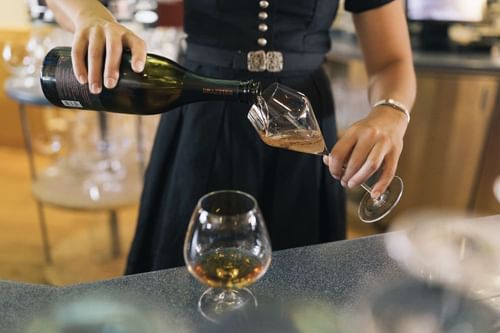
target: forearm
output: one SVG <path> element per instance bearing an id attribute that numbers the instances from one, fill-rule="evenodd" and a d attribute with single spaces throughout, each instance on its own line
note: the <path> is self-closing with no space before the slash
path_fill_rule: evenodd
<path id="1" fill-rule="evenodd" d="M 400 102 L 406 106 L 410 110 L 414 104 L 416 93 L 416 79 L 411 58 L 392 61 L 377 72 L 371 74 L 369 78 L 369 87 L 368 91 L 370 104 L 372 105 L 379 100 L 391 98 Z"/>
<path id="2" fill-rule="evenodd" d="M 111 13 L 97 0 L 47 0 L 47 4 L 53 12 L 58 23 L 64 28 L 72 32 L 75 32 L 78 22 L 91 16 L 104 20 L 114 22 L 115 20 Z"/>
<path id="3" fill-rule="evenodd" d="M 416 82 L 410 44 L 402 0 L 395 0 L 377 8 L 353 15 L 359 42 L 364 55 L 365 64 L 369 79 L 369 100 L 372 105 L 381 100 L 388 99 L 394 99 L 407 107 L 408 111 L 413 105 L 416 93 Z M 338 141 L 332 150 L 329 159 L 325 159 L 333 176 L 340 179 L 344 186 L 354 187 L 372 176 L 377 170 L 381 170 L 378 180 L 373 186 L 371 194 L 374 199 L 384 192 L 394 176 L 403 146 L 403 138 L 408 125 L 409 118 L 402 112 L 398 112 L 390 105 L 383 103 L 376 107 L 365 117 L 351 126 Z"/>

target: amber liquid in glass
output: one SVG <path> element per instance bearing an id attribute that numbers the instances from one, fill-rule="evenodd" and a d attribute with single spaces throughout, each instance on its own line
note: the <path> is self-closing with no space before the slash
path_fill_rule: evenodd
<path id="1" fill-rule="evenodd" d="M 274 147 L 286 149 L 305 153 L 321 155 L 325 150 L 325 143 L 321 132 L 318 130 L 297 129 L 295 130 L 284 131 L 274 135 L 268 135 L 264 132 L 259 132 L 262 140 L 267 144 Z"/>
<path id="2" fill-rule="evenodd" d="M 227 249 L 220 249 L 208 252 L 200 257 L 192 266 L 192 273 L 204 283 L 212 287 L 221 288 L 243 288 L 255 282 L 264 272 L 264 264 L 259 258 L 249 252 L 238 249 L 225 248 Z"/>

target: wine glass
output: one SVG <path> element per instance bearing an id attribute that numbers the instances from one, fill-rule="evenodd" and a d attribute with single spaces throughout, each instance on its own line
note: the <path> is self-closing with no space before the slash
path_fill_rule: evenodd
<path id="1" fill-rule="evenodd" d="M 254 309 L 257 305 L 256 299 L 250 291 L 245 288 L 255 282 L 265 274 L 271 262 L 271 244 L 265 224 L 256 200 L 250 195 L 243 192 L 232 190 L 223 190 L 206 194 L 198 202 L 191 218 L 184 244 L 184 259 L 190 273 L 201 282 L 211 287 L 203 293 L 198 302 L 198 307 L 201 313 L 209 320 L 217 322 L 235 310 Z"/>
<path id="2" fill-rule="evenodd" d="M 2 51 L 2 58 L 5 65 L 7 69 L 13 76 L 18 77 L 23 77 L 27 75 L 27 67 L 29 64 L 30 60 L 28 51 L 24 42 L 18 41 L 5 41 Z"/>
<path id="3" fill-rule="evenodd" d="M 497 301 L 500 294 L 500 244 L 497 239 L 500 232 L 500 226 L 497 219 L 472 220 L 461 214 L 452 212 L 432 211 L 418 211 L 400 216 L 391 228 L 393 232 L 386 234 L 385 240 L 388 254 L 399 263 L 409 273 L 430 283 L 437 283 L 465 293 L 471 298 L 494 304 L 488 300 Z"/>
<path id="4" fill-rule="evenodd" d="M 304 94 L 278 83 L 273 83 L 258 96 L 257 103 L 252 106 L 247 117 L 263 141 L 270 146 L 306 153 L 320 155 L 329 155 L 324 139 L 310 103 Z M 371 187 L 365 183 L 360 184 L 366 192 L 360 202 L 358 209 L 358 215 L 361 221 L 368 223 L 376 222 L 387 216 L 400 200 L 403 192 L 403 183 L 401 177 L 395 176 L 385 192 L 375 199 L 370 197 Z"/>

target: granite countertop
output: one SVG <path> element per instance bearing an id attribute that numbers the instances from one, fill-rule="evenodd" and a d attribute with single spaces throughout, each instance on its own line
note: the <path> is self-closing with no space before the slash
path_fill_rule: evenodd
<path id="1" fill-rule="evenodd" d="M 481 73 L 495 75 L 500 74 L 500 59 L 496 60 L 486 53 L 461 53 L 439 52 L 428 52 L 413 50 L 414 65 L 417 70 L 427 70 L 453 72 L 476 73 Z M 327 56 L 328 59 L 335 59 L 345 61 L 362 58 L 361 52 L 355 41 L 351 38 L 334 36 L 332 39 L 332 46 L 331 50 Z"/>
<path id="2" fill-rule="evenodd" d="M 270 269 L 264 277 L 249 288 L 257 298 L 259 305 L 257 313 L 245 313 L 222 324 L 214 324 L 203 317 L 197 309 L 198 299 L 206 288 L 193 278 L 184 267 L 128 276 L 89 284 L 83 284 L 59 288 L 0 281 L 0 333 L 60 332 L 49 328 L 48 319 L 55 318 L 74 319 L 86 312 L 88 319 L 97 316 L 127 322 L 123 330 L 111 330 L 118 333 L 139 332 L 155 333 L 160 332 L 239 332 L 307 333 L 326 332 L 360 333 L 359 319 L 367 317 L 361 313 L 375 315 L 385 324 L 416 313 L 432 313 L 439 317 L 439 323 L 464 320 L 470 325 L 489 325 L 498 319 L 498 312 L 491 317 L 491 309 L 470 301 L 457 303 L 457 297 L 449 299 L 454 294 L 415 280 L 405 273 L 387 253 L 383 234 L 354 240 L 335 242 L 274 252 Z M 78 330 L 79 333 L 104 332 L 103 330 Z M 378 333 L 395 332 L 384 328 Z M 496 223 L 500 220 L 498 216 L 490 218 Z M 447 311 L 443 306 L 452 306 L 452 311 Z M 444 313 L 454 318 L 440 318 Z M 480 329 L 476 332 L 491 332 Z"/>
<path id="3" fill-rule="evenodd" d="M 356 293 L 378 283 L 389 283 L 406 276 L 386 254 L 382 235 L 354 240 L 336 242 L 275 252 L 271 266 L 265 276 L 250 288 L 261 304 L 286 301 L 300 300 L 301 304 L 317 301 L 336 308 L 352 304 Z M 176 327 L 175 332 L 213 332 L 213 325 L 198 312 L 197 303 L 200 296 L 206 288 L 191 276 L 183 267 L 130 276 L 89 284 L 84 284 L 61 288 L 56 288 L 6 282 L 0 282 L 0 332 L 23 332 L 29 322 L 28 318 L 35 316 L 43 317 L 49 306 L 87 297 L 108 295 L 105 297 L 111 299 L 117 297 L 122 303 L 122 298 L 148 304 L 154 304 L 153 308 L 160 309 L 169 327 Z"/>

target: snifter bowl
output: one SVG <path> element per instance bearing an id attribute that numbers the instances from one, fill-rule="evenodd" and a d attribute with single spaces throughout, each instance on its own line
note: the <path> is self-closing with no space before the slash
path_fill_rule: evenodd
<path id="1" fill-rule="evenodd" d="M 200 298 L 198 304 L 199 310 L 206 319 L 216 322 L 235 311 L 242 311 L 255 308 L 257 304 L 256 298 L 246 287 L 254 283 L 264 275 L 271 263 L 271 244 L 263 218 L 255 198 L 244 192 L 233 190 L 223 190 L 206 194 L 198 201 L 191 218 L 184 244 L 184 259 L 189 272 L 202 283 L 210 287 Z"/>

